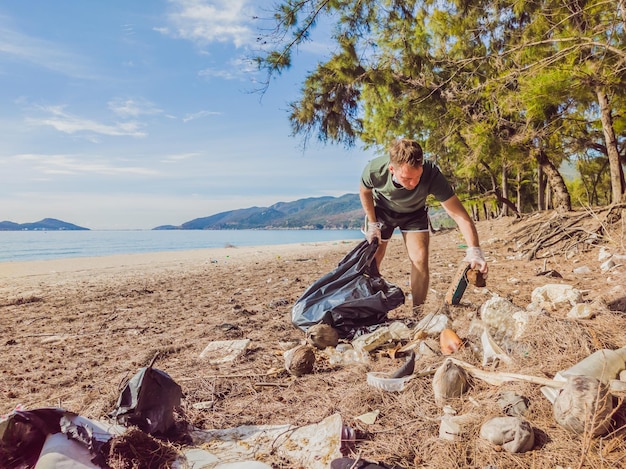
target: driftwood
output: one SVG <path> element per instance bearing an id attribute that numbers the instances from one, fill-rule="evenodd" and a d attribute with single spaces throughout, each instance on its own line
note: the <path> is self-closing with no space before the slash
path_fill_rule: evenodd
<path id="1" fill-rule="evenodd" d="M 522 257 L 528 260 L 545 258 L 560 254 L 565 255 L 569 253 L 584 252 L 596 245 L 608 239 L 611 231 L 616 223 L 623 218 L 622 211 L 626 208 L 626 204 L 615 204 L 611 206 L 560 213 L 555 211 L 534 213 L 530 218 L 526 218 L 523 227 L 511 232 L 509 237 Z"/>

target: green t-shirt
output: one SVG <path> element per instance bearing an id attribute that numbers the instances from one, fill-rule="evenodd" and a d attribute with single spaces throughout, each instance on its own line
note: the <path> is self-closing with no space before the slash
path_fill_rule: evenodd
<path id="1" fill-rule="evenodd" d="M 429 161 L 423 161 L 423 173 L 417 186 L 412 190 L 408 190 L 403 187 L 397 187 L 392 180 L 392 175 L 389 169 L 390 160 L 388 156 L 382 156 L 372 159 L 366 166 L 361 177 L 361 183 L 365 188 L 373 190 L 374 205 L 400 213 L 410 213 L 423 208 L 426 202 L 427 195 L 432 194 L 439 202 L 444 202 L 454 195 L 454 190 L 436 165 Z"/>

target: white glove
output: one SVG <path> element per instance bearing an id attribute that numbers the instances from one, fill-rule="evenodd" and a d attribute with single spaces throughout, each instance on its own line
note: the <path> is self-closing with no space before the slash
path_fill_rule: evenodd
<path id="1" fill-rule="evenodd" d="M 371 244 L 377 238 L 379 245 L 381 242 L 381 234 L 382 222 L 372 222 L 366 221 L 366 228 L 363 232 L 367 241 Z"/>
<path id="2" fill-rule="evenodd" d="M 470 267 L 473 269 L 478 269 L 481 273 L 486 274 L 488 269 L 487 268 L 487 263 L 481 248 L 479 247 L 468 247 L 466 251 L 466 255 L 463 261 L 470 263 Z"/>

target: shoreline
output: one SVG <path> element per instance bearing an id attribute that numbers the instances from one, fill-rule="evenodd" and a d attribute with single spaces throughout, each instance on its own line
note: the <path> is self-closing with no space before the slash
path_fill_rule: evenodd
<path id="1" fill-rule="evenodd" d="M 99 256 L 20 261 L 10 261 L 0 262 L 0 279 L 14 280 L 33 280 L 44 281 L 51 276 L 57 279 L 95 274 L 115 275 L 130 272 L 168 270 L 184 270 L 207 266 L 207 264 L 240 266 L 244 264 L 256 263 L 276 258 L 318 255 L 331 251 L 343 251 L 347 254 L 361 239 L 345 239 L 341 240 L 301 243 L 232 247 L 209 248 L 175 251 L 159 251 L 146 253 L 118 254 Z"/>

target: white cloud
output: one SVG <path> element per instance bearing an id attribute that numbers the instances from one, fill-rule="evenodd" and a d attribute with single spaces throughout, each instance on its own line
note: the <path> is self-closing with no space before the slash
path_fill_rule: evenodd
<path id="1" fill-rule="evenodd" d="M 50 126 L 61 132 L 70 134 L 83 133 L 111 136 L 121 136 L 144 137 L 148 134 L 140 130 L 142 126 L 139 122 L 133 121 L 123 122 L 111 124 L 104 124 L 88 119 L 72 115 L 64 111 L 64 106 L 48 106 L 39 108 L 50 115 L 47 117 L 31 118 L 27 118 L 26 122 L 31 125 L 46 126 Z"/>
<path id="2" fill-rule="evenodd" d="M 195 153 L 191 153 L 177 154 L 171 155 L 164 157 L 160 160 L 162 163 L 167 164 L 178 163 L 185 160 L 195 158 L 203 155 L 196 152 Z"/>
<path id="3" fill-rule="evenodd" d="M 107 175 L 105 176 L 128 174 L 132 175 L 151 176 L 158 174 L 158 171 L 148 168 L 136 166 L 116 166 L 107 161 L 91 158 L 82 158 L 78 156 L 58 155 L 26 154 L 20 154 L 12 158 L 17 163 L 28 164 L 33 171 L 27 172 L 36 178 L 39 174 L 50 175 L 57 175 L 61 174 L 66 175 L 88 174 Z"/>
<path id="4" fill-rule="evenodd" d="M 239 57 L 228 61 L 228 68 L 217 69 L 215 68 L 206 68 L 198 72 L 198 76 L 205 78 L 215 77 L 230 80 L 242 80 L 245 78 L 250 78 L 251 75 L 258 72 L 257 66 L 251 59 L 244 57 Z"/>
<path id="5" fill-rule="evenodd" d="M 123 117 L 137 117 L 141 115 L 155 115 L 164 112 L 152 103 L 143 99 L 132 99 L 116 98 L 108 102 L 108 107 L 117 114 Z"/>
<path id="6" fill-rule="evenodd" d="M 253 11 L 246 0 L 169 0 L 174 10 L 168 15 L 169 27 L 155 28 L 159 32 L 195 42 L 201 45 L 218 42 L 223 43 L 233 43 L 237 48 L 253 44 L 256 36 L 251 24 L 253 16 Z"/>
<path id="7" fill-rule="evenodd" d="M 223 114 L 221 112 L 213 111 L 205 111 L 207 110 L 189 114 L 188 114 L 183 118 L 183 122 L 186 123 L 190 121 L 194 120 L 208 116 L 215 115 L 219 115 Z"/>

